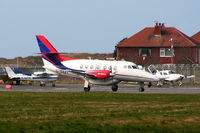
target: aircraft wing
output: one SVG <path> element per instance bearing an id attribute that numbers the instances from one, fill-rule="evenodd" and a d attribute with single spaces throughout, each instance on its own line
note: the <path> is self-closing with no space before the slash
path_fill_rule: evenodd
<path id="1" fill-rule="evenodd" d="M 192 76 L 185 76 L 186 79 L 193 78 L 196 76 L 194 75 L 190 75 Z"/>

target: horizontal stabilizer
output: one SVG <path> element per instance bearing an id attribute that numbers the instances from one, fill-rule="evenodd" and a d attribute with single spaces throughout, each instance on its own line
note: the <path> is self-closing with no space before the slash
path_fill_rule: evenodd
<path id="1" fill-rule="evenodd" d="M 45 52 L 41 53 L 33 53 L 36 54 L 68 54 L 63 52 L 62 53 L 58 52 L 57 52 Z"/>

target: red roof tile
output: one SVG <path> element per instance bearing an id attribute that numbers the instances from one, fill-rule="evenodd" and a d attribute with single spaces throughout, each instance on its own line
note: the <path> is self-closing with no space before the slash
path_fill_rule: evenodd
<path id="1" fill-rule="evenodd" d="M 172 38 L 173 39 L 172 43 L 174 47 L 196 47 L 197 45 L 195 42 L 190 39 L 190 37 L 189 37 L 180 31 L 173 27 L 165 27 L 162 23 L 162 27 L 159 23 L 160 28 L 156 23 L 156 26 L 154 27 L 149 27 L 145 28 L 139 32 L 127 39 L 122 41 L 115 46 L 118 47 L 170 47 L 172 42 L 168 41 Z M 158 30 L 161 30 L 159 33 Z"/>
<path id="2" fill-rule="evenodd" d="M 191 37 L 194 41 L 200 45 L 200 30 L 199 32 L 195 34 Z"/>

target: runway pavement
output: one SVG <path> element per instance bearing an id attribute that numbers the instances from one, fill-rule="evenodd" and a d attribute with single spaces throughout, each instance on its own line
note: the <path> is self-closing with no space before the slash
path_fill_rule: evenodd
<path id="1" fill-rule="evenodd" d="M 145 87 L 145 91 L 143 92 L 138 92 L 139 85 L 120 84 L 119 83 L 119 88 L 117 92 L 112 92 L 111 87 L 109 86 L 92 86 L 91 88 L 91 92 L 101 92 L 120 93 L 128 93 L 155 94 L 200 94 L 200 85 L 184 85 L 180 87 L 178 86 L 173 87 L 168 85 L 161 87 L 152 86 L 151 88 Z M 41 87 L 38 85 L 28 86 L 30 85 L 17 85 L 19 86 L 14 85 L 13 84 L 12 89 L 5 89 L 5 85 L 1 85 L 0 87 L 0 91 L 15 91 L 34 92 L 84 92 L 83 89 L 83 84 L 58 84 L 60 85 L 56 85 L 56 87 L 52 87 L 51 85 L 47 85 L 46 87 Z"/>

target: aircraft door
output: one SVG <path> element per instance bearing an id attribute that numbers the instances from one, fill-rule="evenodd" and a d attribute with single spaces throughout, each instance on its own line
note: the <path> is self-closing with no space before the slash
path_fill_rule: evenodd
<path id="1" fill-rule="evenodd" d="M 111 70 L 112 68 L 112 73 L 117 73 L 117 66 L 112 66 L 112 67 Z"/>

